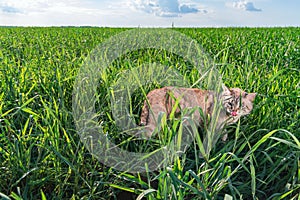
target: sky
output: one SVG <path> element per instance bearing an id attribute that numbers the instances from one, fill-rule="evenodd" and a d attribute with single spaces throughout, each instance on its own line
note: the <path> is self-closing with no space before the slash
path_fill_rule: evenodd
<path id="1" fill-rule="evenodd" d="M 88 26 L 111 27 L 199 27 L 254 27 L 295 26 L 300 27 L 300 0 L 198 0 L 0 0 L 0 26 Z"/>

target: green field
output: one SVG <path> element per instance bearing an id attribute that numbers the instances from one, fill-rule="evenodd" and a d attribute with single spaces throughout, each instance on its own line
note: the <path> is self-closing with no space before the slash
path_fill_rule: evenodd
<path id="1" fill-rule="evenodd" d="M 96 46 L 110 37 L 126 30 L 121 28 L 9 28 L 1 27 L 0 32 L 0 198 L 7 199 L 126 199 L 124 195 L 150 199 L 232 199 L 300 199 L 300 28 L 204 28 L 174 29 L 198 41 L 216 64 L 217 69 L 222 75 L 224 83 L 230 87 L 239 87 L 251 92 L 257 92 L 254 109 L 250 115 L 242 118 L 238 124 L 228 127 L 229 140 L 225 143 L 219 140 L 207 159 L 199 158 L 199 143 L 195 142 L 187 151 L 185 155 L 175 157 L 173 163 L 157 172 L 138 174 L 120 172 L 101 163 L 82 144 L 76 131 L 72 113 L 72 93 L 76 76 L 86 57 Z M 148 145 L 149 141 L 130 142 L 127 135 L 118 131 L 111 113 L 109 90 L 124 70 L 131 69 L 132 65 L 128 61 L 139 63 L 152 61 L 176 68 L 191 85 L 197 82 L 199 74 L 183 59 L 163 51 L 149 50 L 129 53 L 116 61 L 107 71 L 107 75 L 100 80 L 98 90 L 100 99 L 98 105 L 100 111 L 99 116 L 105 133 L 116 143 L 120 143 L 123 148 L 137 149 Z M 132 111 L 137 122 L 145 96 L 137 91 L 132 98 Z M 157 82 L 144 87 L 146 92 L 153 88 L 161 87 Z"/>

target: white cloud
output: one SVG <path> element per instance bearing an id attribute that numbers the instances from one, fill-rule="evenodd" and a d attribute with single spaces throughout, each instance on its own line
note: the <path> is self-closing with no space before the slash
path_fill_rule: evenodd
<path id="1" fill-rule="evenodd" d="M 92 1 L 70 0 L 4 0 L 0 0 L 0 26 L 6 25 L 11 26 L 17 25 L 22 26 L 55 26 L 90 25 L 92 26 L 101 25 L 100 23 L 104 21 L 104 18 L 108 18 L 110 13 L 109 9 L 100 7 Z"/>
<path id="2" fill-rule="evenodd" d="M 248 11 L 262 11 L 262 10 L 255 7 L 253 3 L 254 2 L 244 1 L 238 1 L 233 3 L 232 2 L 232 7 L 238 9 Z"/>
<path id="3" fill-rule="evenodd" d="M 207 11 L 203 9 L 200 9 L 191 5 L 187 4 L 180 4 L 178 0 L 133 0 L 133 5 L 136 10 L 140 10 L 149 13 L 162 17 L 179 17 L 183 15 L 183 14 L 194 13 L 202 12 L 203 13 L 207 13 Z"/>
<path id="4" fill-rule="evenodd" d="M 39 13 L 53 12 L 70 13 L 70 12 L 75 13 L 89 13 L 93 11 L 95 11 L 95 9 L 91 8 L 86 8 L 82 6 L 80 1 L 78 0 L 66 0 L 62 1 L 58 0 L 17 0 L 19 1 L 13 0 L 0 0 L 0 11 L 4 12 L 5 13 L 16 13 L 20 14 L 29 15 Z"/>
<path id="5" fill-rule="evenodd" d="M 14 13 L 18 13 L 27 14 L 33 12 L 40 12 L 42 11 L 49 6 L 49 2 L 45 0 L 35 0 L 37 1 L 31 0 L 20 0 L 16 1 L 8 0 L 4 0 L 0 1 L 0 7 L 3 8 L 7 7 L 8 8 L 15 11 Z M 5 9 L 3 9 L 1 10 L 5 12 Z"/>
<path id="6" fill-rule="evenodd" d="M 5 13 L 12 13 L 10 14 L 14 13 L 13 14 L 17 13 L 21 13 L 22 12 L 18 9 L 17 8 L 5 5 L 0 5 L 0 12 Z"/>

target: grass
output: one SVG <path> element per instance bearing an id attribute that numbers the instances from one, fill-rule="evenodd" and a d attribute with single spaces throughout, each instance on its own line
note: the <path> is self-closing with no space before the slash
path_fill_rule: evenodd
<path id="1" fill-rule="evenodd" d="M 299 199 L 300 183 L 300 107 L 300 28 L 235 28 L 175 29 L 197 40 L 217 64 L 217 68 L 223 76 L 223 82 L 230 87 L 239 87 L 258 94 L 252 114 L 241 119 L 239 123 L 228 128 L 229 140 L 225 143 L 219 141 L 206 159 L 200 158 L 201 140 L 197 138 L 184 155 L 175 155 L 171 164 L 159 171 L 136 174 L 121 172 L 102 164 L 89 152 L 81 142 L 75 128 L 72 112 L 72 91 L 76 76 L 86 57 L 97 45 L 106 39 L 127 29 L 95 28 L 1 28 L 0 40 L 0 196 L 4 199 L 116 199 L 131 195 L 139 199 L 222 199 L 291 199 Z M 167 52 L 151 50 L 132 52 L 117 60 L 107 71 L 106 76 L 101 79 L 98 89 L 99 100 L 97 104 L 104 131 L 113 141 L 132 151 L 141 151 L 149 149 L 149 141 L 132 141 L 128 135 L 119 132 L 111 112 L 109 91 L 124 71 L 145 62 L 155 62 L 177 69 L 191 86 L 199 80 L 199 74 L 183 59 Z M 153 82 L 141 88 L 132 97 L 131 112 L 137 121 L 144 98 L 144 94 L 153 88 L 161 87 L 159 82 Z M 179 125 L 175 121 L 170 129 L 163 129 L 166 135 L 175 134 Z M 150 146 L 159 146 L 161 141 L 151 141 Z"/>

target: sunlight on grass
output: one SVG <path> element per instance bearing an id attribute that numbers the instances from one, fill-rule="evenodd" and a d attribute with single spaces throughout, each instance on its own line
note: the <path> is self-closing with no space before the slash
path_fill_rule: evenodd
<path id="1" fill-rule="evenodd" d="M 299 28 L 231 28 L 175 29 L 198 41 L 211 56 L 223 77 L 223 82 L 230 87 L 239 87 L 251 92 L 257 92 L 254 109 L 250 115 L 242 118 L 239 122 L 226 128 L 229 138 L 226 142 L 218 141 L 207 155 L 204 155 L 203 138 L 202 132 L 197 135 L 194 142 L 184 154 L 175 147 L 181 146 L 180 136 L 174 145 L 174 155 L 170 160 L 170 164 L 159 171 L 133 174 L 117 171 L 100 163 L 83 145 L 75 129 L 72 114 L 72 95 L 73 85 L 78 71 L 90 51 L 107 38 L 127 29 L 97 28 L 1 28 L 0 39 L 0 197 L 4 199 L 122 199 L 121 192 L 126 192 L 138 199 L 226 199 L 299 199 L 300 183 L 300 106 L 300 55 Z M 149 140 L 136 139 L 119 130 L 114 119 L 110 102 L 113 87 L 123 72 L 130 69 L 133 65 L 140 65 L 146 62 L 156 63 L 176 69 L 189 84 L 197 87 L 201 85 L 199 74 L 191 65 L 182 58 L 167 52 L 149 49 L 129 53 L 116 60 L 99 82 L 98 93 L 99 100 L 96 106 L 101 112 L 97 113 L 102 124 L 104 134 L 122 148 L 135 152 L 151 152 L 164 145 L 170 144 L 176 134 L 183 130 L 179 119 L 162 119 L 161 132 L 165 135 Z M 162 86 L 157 82 L 138 86 L 131 97 L 129 110 L 133 120 L 138 122 L 145 95 L 151 90 Z"/>

